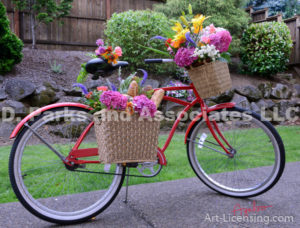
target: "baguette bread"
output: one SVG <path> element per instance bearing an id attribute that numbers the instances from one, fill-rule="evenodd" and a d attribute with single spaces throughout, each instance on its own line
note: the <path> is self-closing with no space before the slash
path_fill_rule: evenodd
<path id="1" fill-rule="evenodd" d="M 160 90 L 156 90 L 152 96 L 151 99 L 155 104 L 157 108 L 159 107 L 163 99 L 165 92 L 163 89 L 158 89 Z"/>
<path id="2" fill-rule="evenodd" d="M 129 86 L 127 94 L 132 97 L 134 97 L 138 95 L 138 83 L 136 81 L 132 81 Z"/>

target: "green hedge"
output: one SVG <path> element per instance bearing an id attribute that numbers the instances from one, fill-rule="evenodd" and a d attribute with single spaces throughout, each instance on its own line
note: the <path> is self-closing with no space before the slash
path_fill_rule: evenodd
<path id="1" fill-rule="evenodd" d="M 23 55 L 22 54 L 23 43 L 22 42 L 17 36 L 10 31 L 9 25 L 9 21 L 6 14 L 6 9 L 3 4 L 4 3 L 0 2 L 0 49 L 1 53 L 0 58 L 0 74 L 4 74 L 11 71 L 14 65 L 20 63 L 22 60 Z"/>
<path id="2" fill-rule="evenodd" d="M 284 23 L 274 22 L 264 22 L 266 23 L 252 24 L 246 29 L 244 33 L 241 41 L 242 49 L 242 61 L 245 66 L 245 71 L 248 73 L 261 75 L 266 76 L 272 75 L 285 70 L 290 56 L 292 46 L 292 42 L 289 28 Z"/>
<path id="3" fill-rule="evenodd" d="M 143 11 L 134 11 L 130 10 L 122 13 L 114 13 L 110 19 L 108 20 L 106 29 L 104 32 L 106 36 L 106 41 L 109 45 L 122 47 L 123 53 L 122 60 L 130 62 L 130 70 L 135 69 L 139 67 L 147 69 L 153 72 L 160 73 L 171 71 L 174 71 L 175 66 L 171 64 L 167 65 L 166 64 L 162 65 L 158 64 L 152 65 L 147 65 L 143 63 L 145 58 L 165 57 L 145 48 L 151 46 L 156 49 L 167 51 L 163 41 L 157 40 L 150 41 L 151 38 L 158 35 L 164 36 L 163 29 L 167 29 L 171 26 L 169 20 L 164 14 L 155 12 L 149 10 Z"/>

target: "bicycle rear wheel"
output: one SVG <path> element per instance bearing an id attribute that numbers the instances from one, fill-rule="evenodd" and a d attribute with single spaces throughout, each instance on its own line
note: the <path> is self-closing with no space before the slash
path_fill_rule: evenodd
<path id="1" fill-rule="evenodd" d="M 109 206 L 117 195 L 122 185 L 124 179 L 125 171 L 121 165 L 88 164 L 69 166 L 65 165 L 59 157 L 27 127 L 24 127 L 17 137 L 12 148 L 9 164 L 9 173 L 12 186 L 16 195 L 25 208 L 38 217 L 53 223 L 66 224 L 71 224 L 85 221 L 97 215 Z M 43 114 L 29 123 L 30 127 L 52 147 L 64 156 L 68 155 L 82 132 L 92 120 L 92 116 L 84 109 L 70 107 L 66 109 L 55 109 Z M 85 139 L 79 148 L 97 148 L 95 141 L 94 129 L 92 128 Z M 97 160 L 99 157 L 89 157 L 82 160 Z M 99 174 L 101 172 L 106 174 Z"/>
<path id="2" fill-rule="evenodd" d="M 222 194 L 234 197 L 247 197 L 259 195 L 265 192 L 274 186 L 281 176 L 284 169 L 285 161 L 285 155 L 283 143 L 279 135 L 275 129 L 269 122 L 262 120 L 260 116 L 252 112 L 239 108 L 231 108 L 233 109 L 223 110 L 209 114 L 209 118 L 216 121 L 217 126 L 225 138 L 232 147 L 232 151 L 235 155 L 231 158 L 226 155 L 224 151 L 212 135 L 207 126 L 206 122 L 202 119 L 197 123 L 189 133 L 187 147 L 188 158 L 193 169 L 196 174 L 202 182 L 212 189 Z M 224 143 L 229 150 L 231 148 Z"/>

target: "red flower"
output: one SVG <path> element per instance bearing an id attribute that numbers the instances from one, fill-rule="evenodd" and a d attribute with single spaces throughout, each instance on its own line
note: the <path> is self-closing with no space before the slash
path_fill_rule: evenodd
<path id="1" fill-rule="evenodd" d="M 100 91 L 107 91 L 108 89 L 108 87 L 106 86 L 100 86 L 102 87 L 97 87 L 97 90 Z"/>
<path id="2" fill-rule="evenodd" d="M 172 39 L 170 38 L 166 40 L 165 45 L 167 47 L 169 47 L 172 41 Z"/>
<path id="3" fill-rule="evenodd" d="M 113 50 L 112 46 L 109 46 L 106 50 L 106 52 L 111 53 Z"/>
<path id="4" fill-rule="evenodd" d="M 84 96 L 88 99 L 90 99 L 93 94 L 93 92 L 90 92 Z"/>

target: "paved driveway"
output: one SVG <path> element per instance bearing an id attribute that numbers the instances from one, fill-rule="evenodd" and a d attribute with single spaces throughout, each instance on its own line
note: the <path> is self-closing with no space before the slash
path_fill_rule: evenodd
<path id="1" fill-rule="evenodd" d="M 265 194 L 249 199 L 238 199 L 222 196 L 210 190 L 196 178 L 192 178 L 173 181 L 150 184 L 144 184 L 129 187 L 129 201 L 127 205 L 123 203 L 125 192 L 123 188 L 119 195 L 110 207 L 96 218 L 94 221 L 70 227 L 156 227 L 169 227 L 173 228 L 192 227 L 220 227 L 224 228 L 229 227 L 279 227 L 283 228 L 300 227 L 300 162 L 296 162 L 287 164 L 284 174 L 278 184 Z M 39 227 L 60 227 L 43 221 L 35 217 L 28 212 L 18 203 L 9 203 L 7 204 L 0 204 L 0 228 L 4 227 L 23 228 L 28 227 L 32 228 Z M 243 208 L 253 208 L 253 202 L 258 206 L 271 206 L 262 211 L 254 213 L 249 211 L 248 218 L 238 223 L 233 216 L 234 207 L 239 208 L 238 204 Z M 278 222 L 267 222 L 275 219 Z M 234 221 L 230 222 L 231 217 Z"/>

